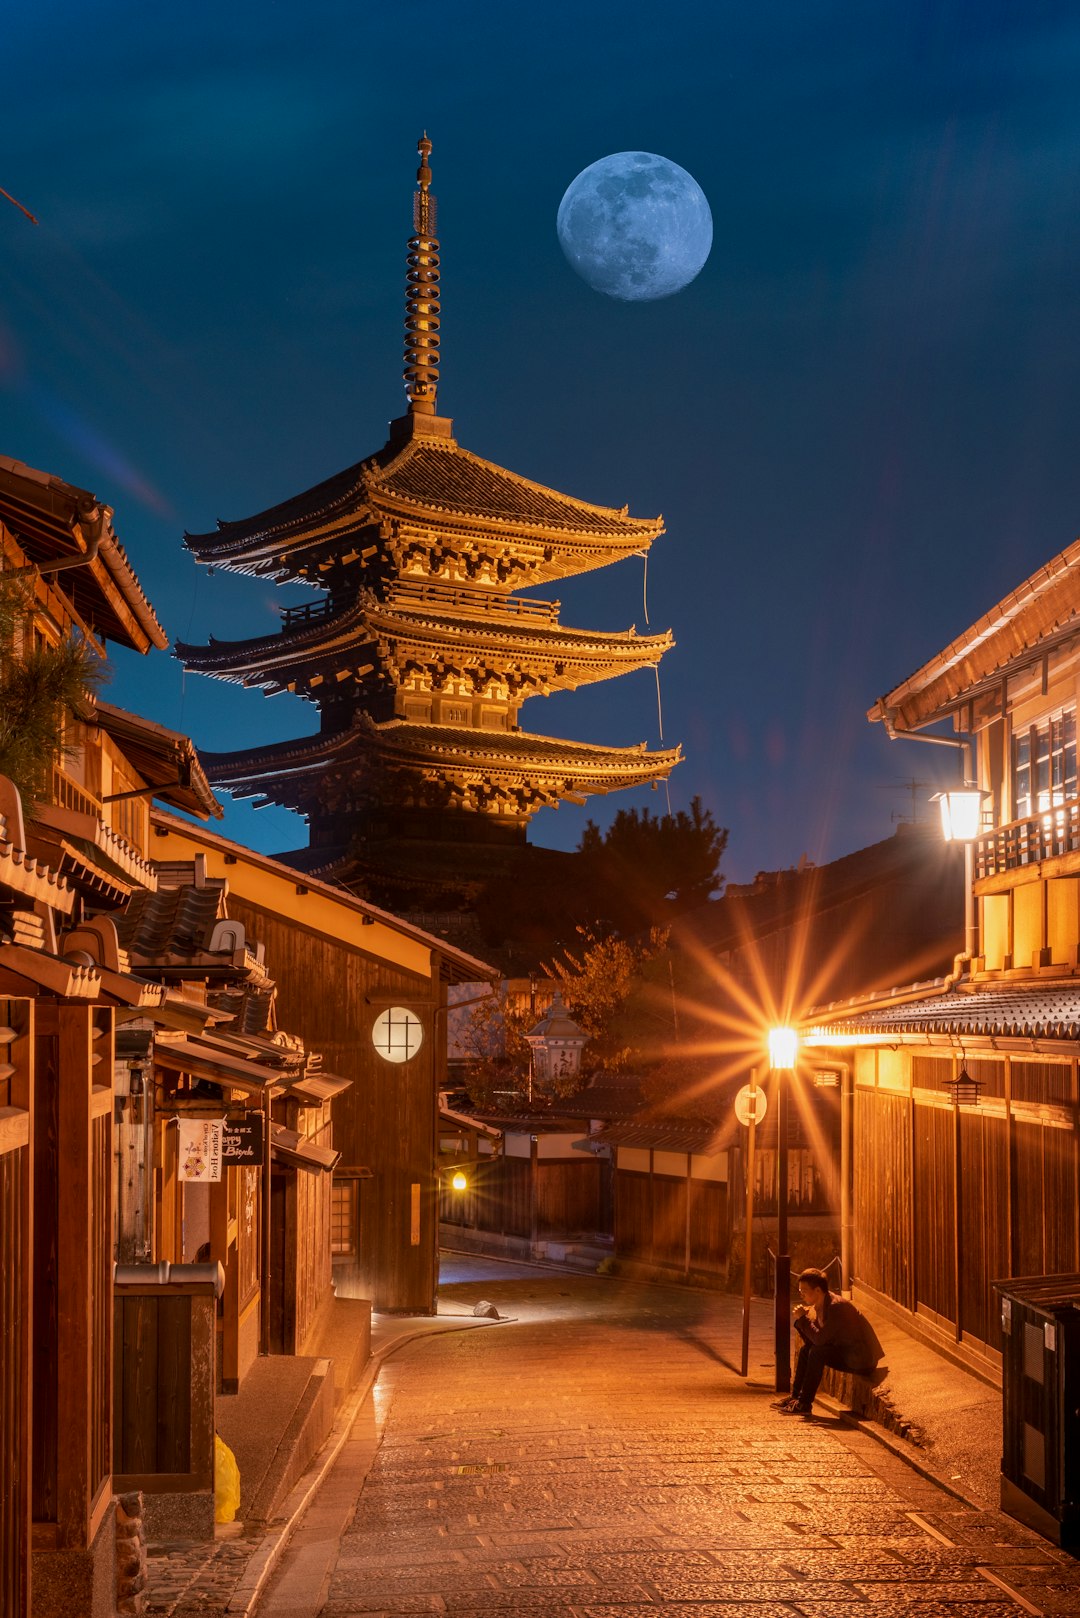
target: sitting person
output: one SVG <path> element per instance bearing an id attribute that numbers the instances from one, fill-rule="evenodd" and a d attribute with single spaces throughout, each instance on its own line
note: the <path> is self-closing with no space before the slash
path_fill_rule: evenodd
<path id="1" fill-rule="evenodd" d="M 867 1377 L 872 1376 L 884 1353 L 872 1324 L 854 1304 L 830 1292 L 827 1276 L 819 1269 L 806 1269 L 798 1276 L 798 1289 L 801 1303 L 795 1313 L 794 1326 L 802 1341 L 798 1352 L 791 1395 L 774 1402 L 772 1407 L 786 1414 L 810 1415 L 823 1372 L 828 1367 Z"/>

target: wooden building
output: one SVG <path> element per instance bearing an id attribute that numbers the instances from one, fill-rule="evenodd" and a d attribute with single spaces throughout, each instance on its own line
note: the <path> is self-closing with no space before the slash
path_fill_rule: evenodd
<path id="1" fill-rule="evenodd" d="M 310 826 L 310 847 L 282 857 L 298 868 L 345 883 L 395 908 L 427 912 L 467 906 L 494 875 L 505 873 L 524 844 L 529 820 L 542 807 L 664 779 L 678 760 L 679 750 L 604 746 L 535 735 L 520 728 L 520 709 L 527 698 L 655 667 L 673 642 L 670 634 L 605 633 L 564 627 L 557 603 L 517 594 L 648 552 L 663 523 L 571 498 L 490 463 L 457 444 L 451 419 L 438 415 L 439 250 L 426 137 L 414 200 L 415 233 L 409 245 L 406 368 L 407 414 L 391 424 L 389 442 L 373 456 L 266 511 L 185 539 L 198 562 L 253 576 L 307 583 L 326 593 L 321 601 L 285 610 L 280 633 L 251 640 L 176 647 L 188 669 L 273 693 L 290 690 L 313 702 L 320 712 L 319 734 L 271 746 L 203 756 L 211 781 L 235 794 L 299 810 Z"/>
<path id="2" fill-rule="evenodd" d="M 41 799 L 25 817 L 18 791 L 0 778 L 0 1024 L 4 1029 L 0 1235 L 5 1271 L 5 1352 L 0 1358 L 4 1465 L 0 1495 L 0 1606 L 6 1614 L 112 1614 L 114 1593 L 112 1409 L 114 1209 L 114 1070 L 118 1025 L 128 1013 L 156 1011 L 164 991 L 133 976 L 118 952 L 101 959 L 102 929 L 88 934 L 87 921 L 155 880 L 146 858 L 147 799 L 156 792 L 177 808 L 200 814 L 220 812 L 189 742 L 150 725 L 135 751 L 118 738 L 132 719 L 109 705 L 88 703 L 84 722 L 67 727 L 65 754 L 42 772 Z M 17 661 L 74 635 L 101 658 L 109 642 L 143 653 L 167 642 L 114 530 L 111 510 L 86 491 L 6 457 L 0 457 L 0 575 L 25 593 L 14 640 L 4 656 Z"/>
<path id="3" fill-rule="evenodd" d="M 233 843 L 204 828 L 158 811 L 152 815 L 152 839 L 159 870 L 191 872 L 197 864 L 206 882 L 227 893 L 228 916 L 261 942 L 273 969 L 281 1025 L 319 1053 L 343 1087 L 333 1096 L 333 1192 L 327 1211 L 339 1289 L 385 1312 L 433 1314 L 437 1279 L 437 1121 L 439 1088 L 445 1085 L 447 984 L 490 982 L 496 974 L 483 963 L 352 894 Z M 287 1216 L 282 1240 L 291 1242 L 310 1216 L 299 1201 Z M 303 1093 L 291 1086 L 296 1106 L 304 1105 Z"/>
<path id="4" fill-rule="evenodd" d="M 1080 796 L 1077 789 L 1076 716 L 1080 674 L 1080 541 L 1047 564 L 871 709 L 869 717 L 895 737 L 928 735 L 953 743 L 982 791 L 982 823 L 972 844 L 969 924 L 957 909 L 954 968 L 944 977 L 822 1009 L 806 1020 L 812 1059 L 836 1063 L 853 1077 L 854 1278 L 858 1286 L 920 1333 L 995 1377 L 1001 1364 L 1001 1320 L 993 1280 L 1080 1270 Z"/>

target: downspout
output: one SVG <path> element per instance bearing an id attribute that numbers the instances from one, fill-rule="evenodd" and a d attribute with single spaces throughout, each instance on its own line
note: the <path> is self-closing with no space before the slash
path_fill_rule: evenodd
<path id="1" fill-rule="evenodd" d="M 87 544 L 87 549 L 78 555 L 60 558 L 39 564 L 34 564 L 14 570 L 14 576 L 33 574 L 44 577 L 53 575 L 64 570 L 89 565 L 97 556 L 105 529 L 113 515 L 111 508 L 94 502 L 80 509 L 77 525 Z"/>
<path id="2" fill-rule="evenodd" d="M 881 716 L 890 740 L 902 739 L 955 748 L 961 751 L 963 785 L 977 785 L 972 776 L 973 743 L 970 737 L 943 737 L 911 731 L 897 731 L 891 717 L 882 704 Z M 969 841 L 964 844 L 965 861 L 964 872 L 965 894 L 964 898 L 965 910 L 964 924 L 965 938 L 963 955 L 955 957 L 954 972 L 958 963 L 965 960 L 969 965 L 978 955 L 978 942 L 973 888 L 974 874 L 974 844 Z"/>

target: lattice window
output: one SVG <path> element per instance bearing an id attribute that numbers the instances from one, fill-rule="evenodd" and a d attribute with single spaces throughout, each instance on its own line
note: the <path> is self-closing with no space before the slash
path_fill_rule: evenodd
<path id="1" fill-rule="evenodd" d="M 335 1179 L 332 1189 L 331 1206 L 331 1252 L 335 1255 L 353 1255 L 357 1249 L 357 1214 L 359 1181 L 347 1179 Z"/>
<path id="2" fill-rule="evenodd" d="M 1072 707 L 1016 732 L 1013 741 L 1013 792 L 1014 818 L 1023 819 L 1051 809 L 1077 797 L 1076 710 Z"/>

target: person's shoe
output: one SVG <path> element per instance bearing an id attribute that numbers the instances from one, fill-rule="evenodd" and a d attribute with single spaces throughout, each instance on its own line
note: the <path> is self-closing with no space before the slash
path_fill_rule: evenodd
<path id="1" fill-rule="evenodd" d="M 784 1408 L 782 1413 L 790 1415 L 797 1415 L 805 1417 L 811 1416 L 813 1412 L 813 1407 L 812 1403 L 806 1403 L 800 1400 L 791 1400 Z"/>
<path id="2" fill-rule="evenodd" d="M 797 1399 L 793 1396 L 788 1395 L 773 1401 L 770 1404 L 770 1408 L 777 1411 L 787 1411 L 797 1403 Z"/>

